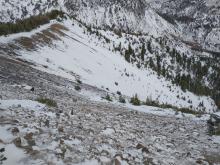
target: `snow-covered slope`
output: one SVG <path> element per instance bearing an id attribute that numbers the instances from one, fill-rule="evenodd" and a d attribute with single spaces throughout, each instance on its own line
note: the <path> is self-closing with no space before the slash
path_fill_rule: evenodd
<path id="1" fill-rule="evenodd" d="M 68 20 L 63 22 L 63 25 L 57 22 L 51 23 L 29 33 L 24 33 L 12 35 L 8 37 L 1 37 L 1 39 L 5 44 L 21 40 L 21 37 L 29 38 L 31 44 L 31 39 L 37 39 L 38 34 L 46 34 L 45 30 L 51 33 L 52 38 L 58 38 L 49 44 L 45 42 L 44 46 L 41 42 L 32 43 L 38 49 L 28 50 L 24 47 L 20 50 L 16 52 L 22 56 L 19 57 L 35 64 L 38 69 L 68 78 L 74 81 L 78 79 L 86 83 L 108 91 L 111 93 L 121 92 L 124 96 L 133 97 L 136 93 L 143 102 L 147 99 L 158 101 L 162 104 L 170 104 L 179 107 L 185 107 L 203 111 L 204 109 L 208 112 L 215 111 L 216 108 L 214 102 L 209 97 L 201 97 L 189 92 L 184 92 L 178 87 L 161 77 L 158 77 L 156 73 L 150 69 L 140 68 L 125 61 L 123 56 L 118 52 L 112 52 L 110 44 L 108 44 L 103 40 L 88 34 L 86 26 L 84 27 L 76 21 Z M 117 44 L 117 39 L 112 36 L 112 37 Z M 55 27 L 61 30 L 54 31 Z M 201 102 L 205 107 L 200 106 Z M 53 37 L 54 34 L 57 37 Z"/>
<path id="2" fill-rule="evenodd" d="M 108 89 L 112 92 L 119 91 L 128 96 L 132 96 L 137 93 L 144 102 L 147 99 L 157 100 L 161 103 L 175 105 L 181 107 L 190 107 L 194 109 L 201 110 L 207 109 L 212 110 L 216 108 L 210 97 L 202 97 L 202 95 L 212 96 L 217 105 L 219 98 L 218 76 L 219 74 L 219 67 L 218 58 L 213 57 L 206 49 L 213 51 L 218 51 L 219 34 L 218 27 L 218 13 L 210 2 L 199 1 L 197 6 L 194 2 L 187 4 L 187 0 L 168 2 L 170 1 L 157 1 L 153 0 L 149 1 L 141 0 L 136 1 L 114 0 L 104 1 L 106 0 L 64 0 L 40 1 L 14 0 L 12 1 L 0 0 L 0 22 L 13 22 L 17 19 L 22 19 L 34 15 L 47 12 L 53 9 L 58 9 L 63 11 L 71 18 L 75 19 L 73 28 L 70 23 L 63 25 L 69 28 L 68 32 L 63 33 L 64 27 L 61 31 L 57 29 L 56 25 L 46 29 L 50 25 L 46 25 L 30 33 L 15 34 L 0 38 L 0 52 L 8 55 L 20 55 L 24 58 L 30 60 L 34 63 L 42 64 L 40 68 L 64 76 L 69 77 L 70 75 L 82 77 L 86 83 L 97 86 L 104 89 Z M 132 61 L 128 64 L 123 57 L 130 45 L 134 52 L 128 61 Z M 149 43 L 152 48 L 145 52 L 144 57 L 140 57 L 142 46 L 148 47 Z M 213 9 L 211 20 L 207 21 L 207 13 L 209 8 Z M 207 34 L 206 24 L 212 22 L 212 29 Z M 80 52 L 81 56 L 72 57 L 73 50 Z M 95 56 L 88 62 L 87 60 L 91 58 L 91 53 Z M 181 89 L 172 84 L 181 85 Z M 190 21 L 189 26 L 186 26 L 186 21 Z M 78 22 L 82 24 L 76 29 Z M 195 28 L 198 23 L 201 28 Z M 108 74 L 108 79 L 102 78 Z M 195 93 L 200 96 L 188 92 L 188 90 Z M 194 16 L 190 20 L 189 16 Z"/>

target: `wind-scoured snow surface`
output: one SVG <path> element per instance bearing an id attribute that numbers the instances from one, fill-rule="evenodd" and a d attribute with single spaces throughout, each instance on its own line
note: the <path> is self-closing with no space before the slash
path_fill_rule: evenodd
<path id="1" fill-rule="evenodd" d="M 118 53 L 110 51 L 105 47 L 98 40 L 94 39 L 86 34 L 84 34 L 84 28 L 77 22 L 73 22 L 69 20 L 62 24 L 70 30 L 63 30 L 63 33 L 59 40 L 54 41 L 53 45 L 41 47 L 35 51 L 21 51 L 18 53 L 22 56 L 18 58 L 24 59 L 36 64 L 38 69 L 64 77 L 74 81 L 78 78 L 87 84 L 103 89 L 108 89 L 112 93 L 119 91 L 126 96 L 131 97 L 137 94 L 142 101 L 147 99 L 157 100 L 161 103 L 174 105 L 178 107 L 190 107 L 191 105 L 187 100 L 192 100 L 192 109 L 197 109 L 202 101 L 207 112 L 213 112 L 215 109 L 214 102 L 208 97 L 200 97 L 188 92 L 184 92 L 178 87 L 167 81 L 163 78 L 159 78 L 151 69 L 138 69 L 136 66 L 126 62 L 123 56 Z M 8 37 L 1 37 L 3 42 L 9 42 L 19 37 L 19 33 Z M 32 32 L 24 36 L 32 38 L 31 37 L 40 30 L 35 30 Z M 50 24 L 42 26 L 46 29 L 52 24 Z M 118 42 L 116 38 L 112 37 L 116 42 Z M 182 96 L 179 99 L 176 95 Z M 185 99 L 180 99 L 184 97 Z"/>

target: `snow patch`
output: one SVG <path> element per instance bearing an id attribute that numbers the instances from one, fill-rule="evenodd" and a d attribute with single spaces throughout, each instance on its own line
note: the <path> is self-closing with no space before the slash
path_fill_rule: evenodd
<path id="1" fill-rule="evenodd" d="M 2 163 L 5 165 L 25 165 L 25 163 L 24 162 L 27 156 L 22 150 L 17 148 L 14 144 L 10 144 L 6 146 L 5 146 L 1 144 L 0 143 L 0 148 L 5 148 L 4 156 L 8 159 Z"/>
<path id="2" fill-rule="evenodd" d="M 40 103 L 36 101 L 28 100 L 0 100 L 0 108 L 4 109 L 8 109 L 12 107 L 20 107 L 32 110 L 40 110 L 46 107 L 45 106 L 45 105 Z"/>

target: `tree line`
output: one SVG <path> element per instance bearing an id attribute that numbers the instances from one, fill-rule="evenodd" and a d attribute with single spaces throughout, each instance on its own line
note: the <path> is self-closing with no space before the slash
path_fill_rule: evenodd
<path id="1" fill-rule="evenodd" d="M 28 32 L 40 26 L 41 25 L 49 23 L 51 19 L 52 20 L 55 19 L 59 17 L 63 17 L 64 15 L 65 14 L 61 11 L 56 10 L 52 10 L 52 11 L 47 13 L 38 15 L 36 16 L 32 16 L 28 18 L 22 20 L 18 20 L 14 23 L 9 22 L 7 23 L 0 23 L 0 36 L 5 35 L 7 35 L 15 33 L 24 32 Z"/>

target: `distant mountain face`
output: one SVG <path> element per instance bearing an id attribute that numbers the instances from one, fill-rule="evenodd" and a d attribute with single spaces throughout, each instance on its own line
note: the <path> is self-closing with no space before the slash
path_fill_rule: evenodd
<path id="1" fill-rule="evenodd" d="M 124 30 L 146 33 L 149 33 L 155 35 L 159 34 L 160 36 L 164 32 L 170 33 L 182 38 L 186 41 L 195 42 L 202 49 L 206 49 L 210 51 L 220 52 L 220 2 L 215 0 L 197 0 L 193 1 L 189 0 L 140 0 L 133 1 L 115 0 L 108 1 L 104 0 L 83 1 L 79 0 L 71 1 L 73 0 L 66 0 L 64 3 L 68 12 L 77 17 L 82 21 L 88 24 L 92 24 L 94 26 L 109 26 L 118 27 Z"/>
<path id="2" fill-rule="evenodd" d="M 20 0 L 0 0 L 0 21 L 5 22 L 12 21 L 45 12 L 54 8 L 65 10 L 67 12 L 71 15 L 74 16 L 83 22 L 95 26 L 116 28 L 131 32 L 148 33 L 156 36 L 164 34 L 164 32 L 183 38 L 187 41 L 194 42 L 202 49 L 207 49 L 216 52 L 220 52 L 220 2 L 216 0 L 193 0 L 195 1 L 187 0 L 38 0 L 34 1 Z"/>
<path id="3" fill-rule="evenodd" d="M 0 0 L 0 22 L 10 22 L 15 21 L 18 19 L 23 19 L 29 17 L 33 15 L 37 15 L 41 13 L 46 12 L 52 8 L 57 7 L 58 5 L 58 1 L 56 0 L 15 0 Z"/>
<path id="4" fill-rule="evenodd" d="M 195 1 L 187 0 L 159 0 L 157 1 L 153 1 L 149 2 L 150 6 L 160 15 L 169 22 L 175 25 L 175 27 L 179 29 L 182 33 L 183 37 L 190 41 L 197 42 L 205 49 L 207 49 L 211 51 L 215 51 L 220 52 L 220 1 L 216 0 L 193 0 Z"/>
<path id="5" fill-rule="evenodd" d="M 159 36 L 165 32 L 172 34 L 176 34 L 175 27 L 162 18 L 153 10 L 149 6 L 144 0 L 129 1 L 121 0 L 109 0 L 111 1 L 97 0 L 90 1 L 88 0 L 84 1 L 78 0 L 73 1 L 71 0 L 67 0 L 63 3 L 68 13 L 74 16 L 85 24 L 94 26 L 96 27 L 116 29 L 131 33 L 135 32 L 136 33 L 148 33 L 155 36 Z"/>

